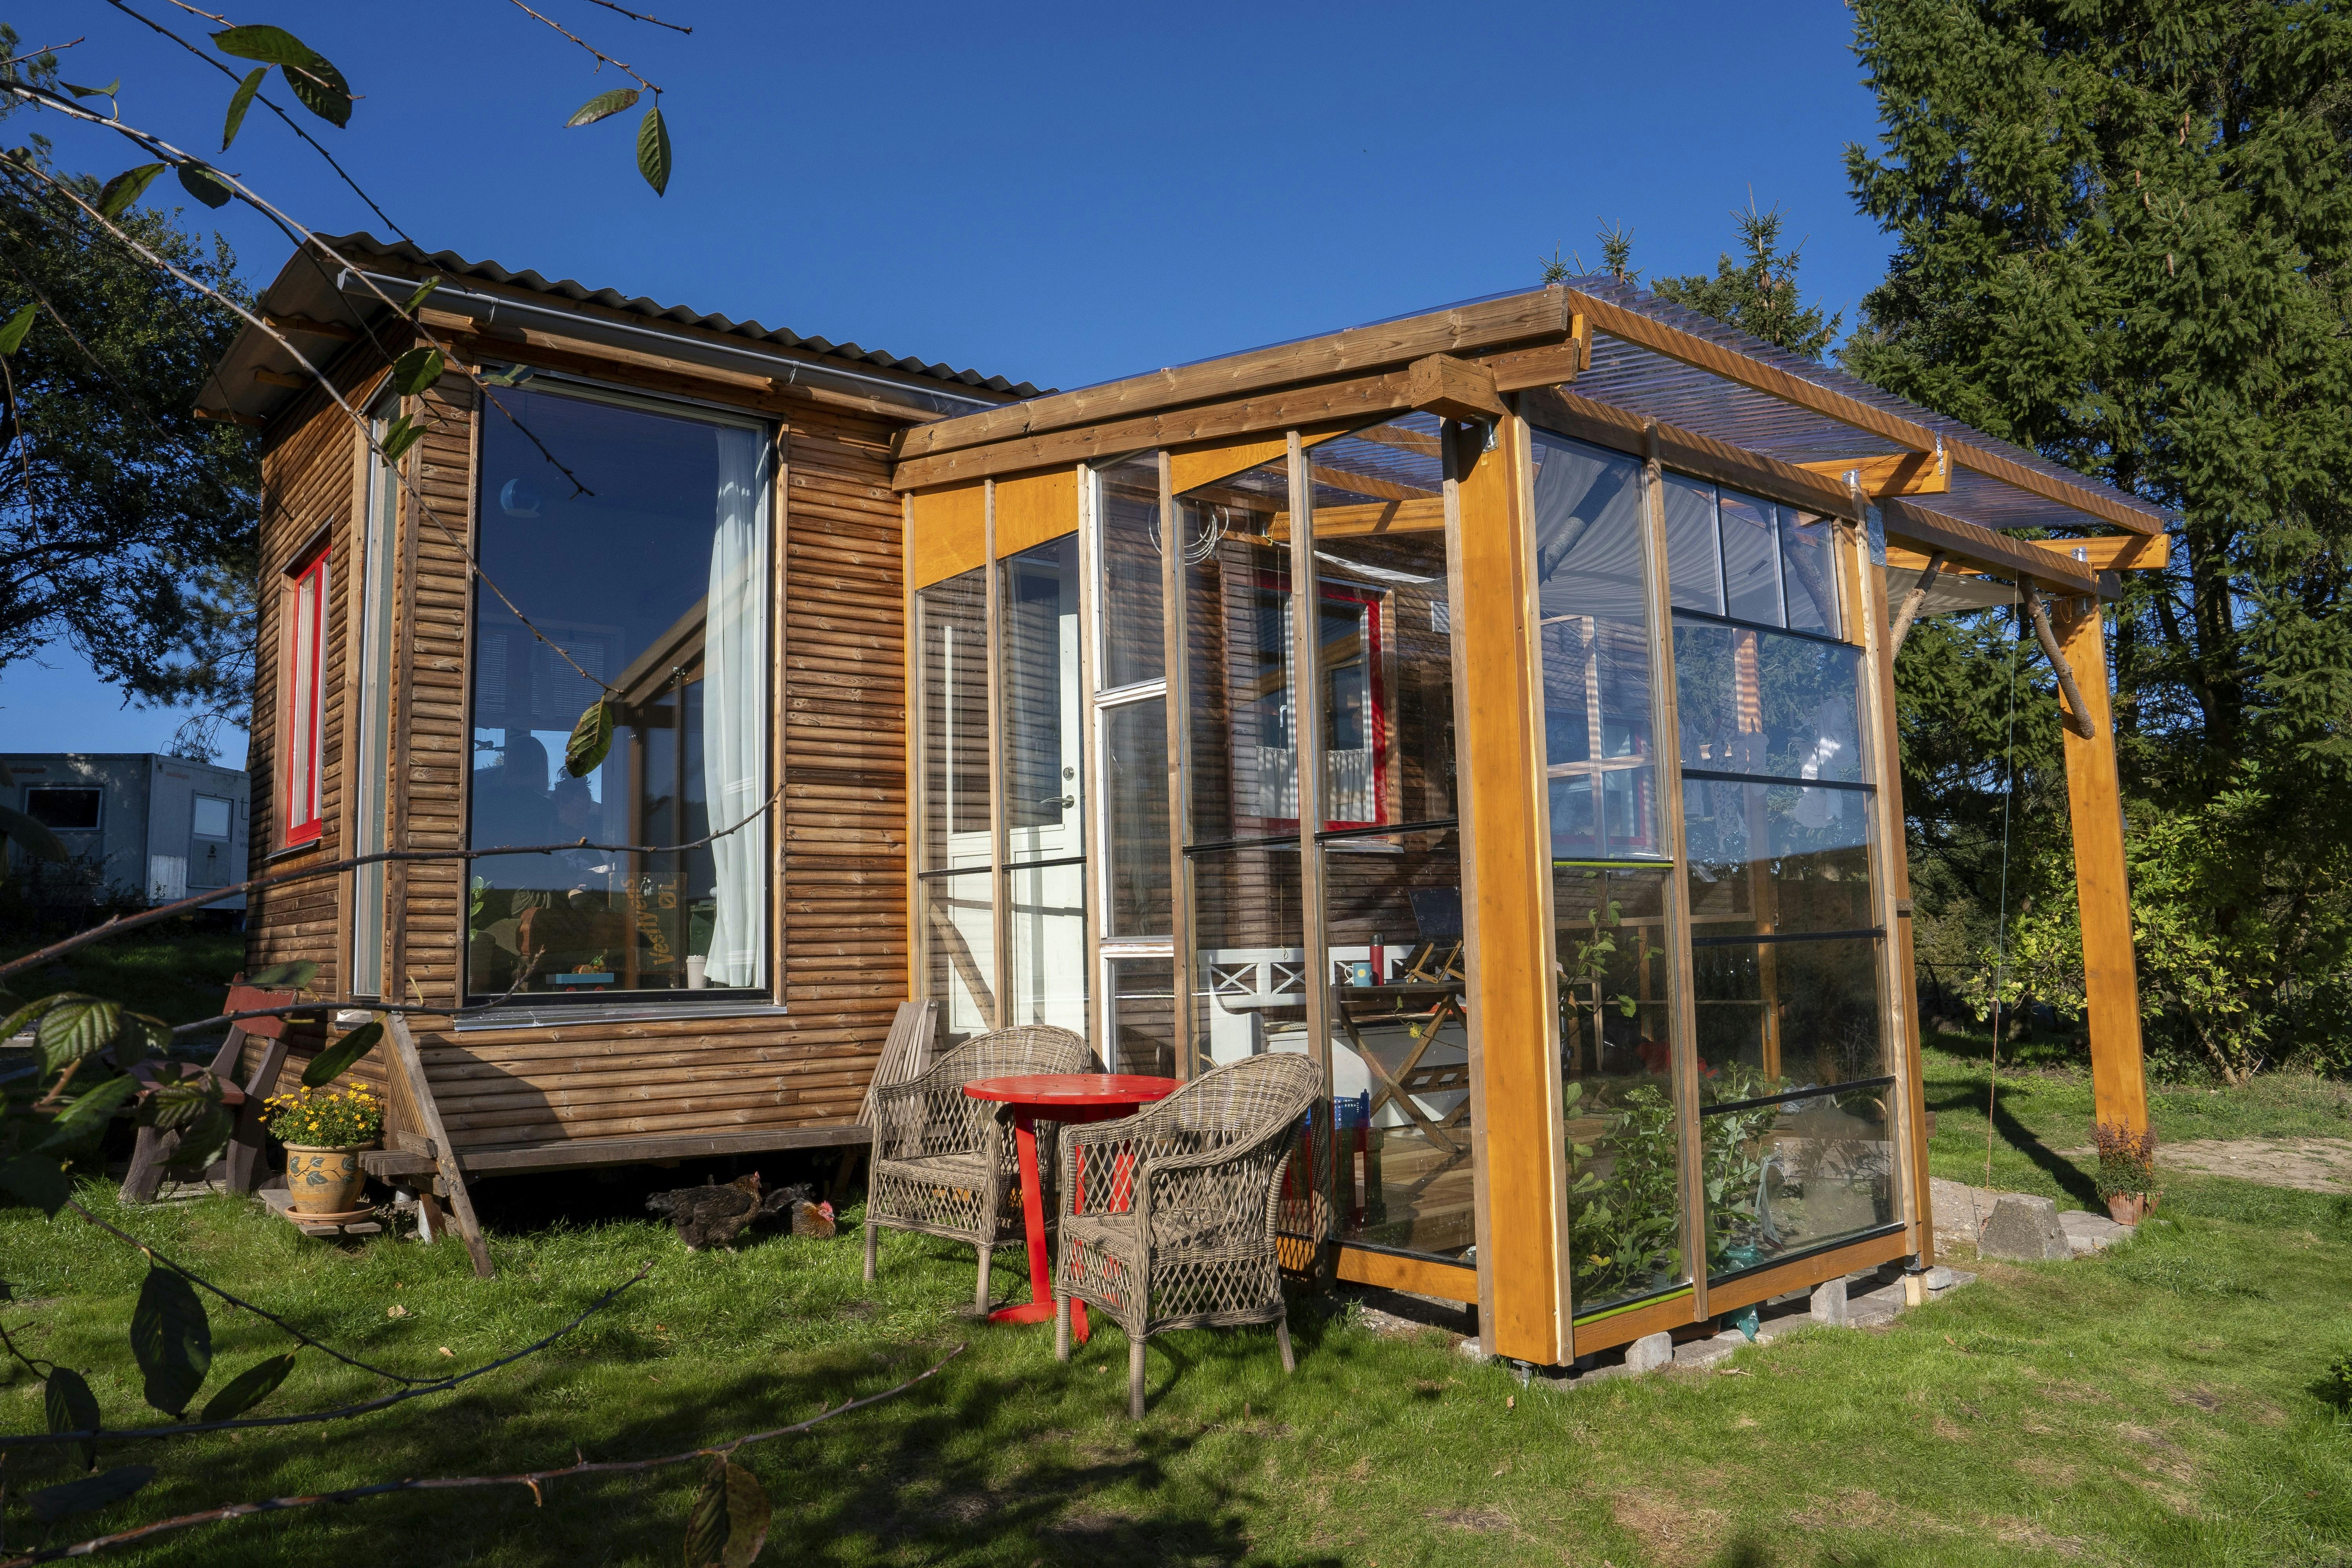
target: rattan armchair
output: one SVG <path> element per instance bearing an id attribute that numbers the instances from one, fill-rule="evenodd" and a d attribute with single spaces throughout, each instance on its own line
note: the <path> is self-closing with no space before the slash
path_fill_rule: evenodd
<path id="1" fill-rule="evenodd" d="M 1306 1055 L 1273 1052 L 1213 1070 L 1133 1117 L 1064 1129 L 1059 1149 L 1060 1240 L 1056 1271 L 1056 1357 L 1069 1356 L 1072 1300 L 1084 1300 L 1118 1322 L 1129 1340 L 1130 1416 L 1143 1416 L 1145 1346 L 1150 1335 L 1172 1329 L 1273 1323 L 1286 1373 L 1295 1372 L 1277 1258 L 1276 1229 L 1282 1173 L 1299 1126 L 1318 1093 L 1319 1073 Z"/>
<path id="2" fill-rule="evenodd" d="M 876 1278 L 878 1227 L 888 1226 L 971 1243 L 979 1251 L 975 1309 L 988 1310 L 993 1248 L 1024 1239 L 1015 1142 L 1003 1106 L 971 1099 L 961 1092 L 965 1083 L 1004 1075 L 1088 1071 L 1093 1057 L 1082 1037 L 1060 1027 L 1030 1024 L 976 1037 L 953 1048 L 917 1079 L 875 1091 L 871 1165 L 865 1226 L 864 1279 Z"/>

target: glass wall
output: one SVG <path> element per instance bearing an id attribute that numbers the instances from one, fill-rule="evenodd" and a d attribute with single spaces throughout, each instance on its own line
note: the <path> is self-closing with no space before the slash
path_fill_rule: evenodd
<path id="1" fill-rule="evenodd" d="M 1892 1081 L 1882 1039 L 1879 951 L 1870 847 L 1876 805 L 1862 743 L 1863 651 L 1844 642 L 1830 524 L 1787 507 L 1679 478 L 1669 490 L 1675 684 L 1680 736 L 1710 1274 L 1717 1278 L 1894 1222 Z"/>
<path id="2" fill-rule="evenodd" d="M 940 1003 L 940 1029 L 948 1039 L 961 1039 L 995 1026 L 995 924 L 990 887 L 992 874 L 985 578 L 976 568 L 918 592 L 915 616 L 922 763 L 915 902 L 919 942 L 925 956 L 927 994 Z"/>
<path id="3" fill-rule="evenodd" d="M 1082 748 L 1078 542 L 1075 532 L 999 562 L 999 644 L 1003 683 L 1001 725 L 1011 985 L 1003 1025 L 1048 1024 L 1087 1032 L 1085 786 Z"/>
<path id="4" fill-rule="evenodd" d="M 361 591 L 355 599 L 361 642 L 352 854 L 379 854 L 388 847 L 393 668 L 399 486 L 396 469 L 372 447 L 368 457 L 368 482 L 361 557 Z M 381 862 L 357 868 L 353 873 L 350 994 L 361 997 L 380 997 L 385 933 L 386 867 Z M 371 429 L 380 441 L 385 425 L 398 410 L 397 397 L 386 397 L 370 413 Z"/>
<path id="5" fill-rule="evenodd" d="M 1098 1053 L 1112 1070 L 1174 1076 L 1179 1070 L 1167 691 L 1160 460 L 1155 455 L 1107 466 L 1095 476 L 1093 546 L 1097 562 L 1097 740 L 1102 802 L 1100 879 L 1105 1040 Z"/>
<path id="6" fill-rule="evenodd" d="M 479 503 L 481 566 L 504 593 L 476 594 L 470 844 L 477 848 L 584 839 L 635 846 L 689 843 L 753 816 L 765 798 L 769 711 L 767 443 L 765 429 L 656 405 L 539 389 L 505 395 L 536 443 L 506 419 L 483 425 Z M 764 818 L 691 850 L 650 854 L 588 849 L 475 860 L 469 894 L 467 990 L 478 999 L 511 993 L 602 1000 L 767 987 L 770 885 Z M 567 776 L 560 761 L 579 714 L 609 689 L 620 711 L 610 755 L 583 779 Z M 538 443 L 564 455 L 572 477 L 548 460 Z"/>

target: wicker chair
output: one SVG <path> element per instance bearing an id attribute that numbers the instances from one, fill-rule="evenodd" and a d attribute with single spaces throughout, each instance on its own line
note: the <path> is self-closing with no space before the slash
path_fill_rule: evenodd
<path id="1" fill-rule="evenodd" d="M 864 1278 L 876 1278 L 878 1227 L 885 1226 L 971 1243 L 979 1252 L 975 1308 L 988 1309 L 993 1248 L 1024 1239 L 1015 1140 L 1002 1107 L 965 1097 L 965 1083 L 1005 1075 L 1087 1071 L 1095 1065 L 1084 1038 L 1060 1027 L 1031 1024 L 977 1037 L 953 1048 L 916 1079 L 878 1089 L 874 1096 L 874 1136 L 865 1232 Z"/>
<path id="2" fill-rule="evenodd" d="M 1083 1300 L 1118 1321 L 1129 1339 L 1130 1416 L 1140 1420 L 1144 1411 L 1145 1341 L 1171 1329 L 1273 1323 L 1286 1373 L 1295 1372 L 1276 1254 L 1276 1227 L 1282 1176 L 1297 1131 L 1318 1090 L 1319 1075 L 1306 1055 L 1273 1052 L 1204 1073 L 1171 1096 L 1128 1118 L 1064 1129 L 1059 1148 L 1060 1243 L 1056 1274 L 1056 1357 L 1069 1357 L 1072 1300 Z"/>

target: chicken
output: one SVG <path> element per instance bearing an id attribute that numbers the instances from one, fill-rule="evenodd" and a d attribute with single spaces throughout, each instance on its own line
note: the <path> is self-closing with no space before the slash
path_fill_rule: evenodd
<path id="1" fill-rule="evenodd" d="M 679 1240 L 691 1251 L 706 1246 L 731 1244 L 740 1232 L 766 1211 L 762 1203 L 759 1173 L 754 1172 L 724 1185 L 709 1184 L 650 1194 L 645 1203 L 648 1210 L 667 1216 L 672 1223 Z"/>
<path id="2" fill-rule="evenodd" d="M 763 1207 L 769 1213 L 789 1213 L 793 1236 L 829 1238 L 835 1235 L 835 1214 L 830 1203 L 814 1201 L 814 1187 L 807 1184 L 796 1184 L 779 1190 L 764 1201 Z"/>

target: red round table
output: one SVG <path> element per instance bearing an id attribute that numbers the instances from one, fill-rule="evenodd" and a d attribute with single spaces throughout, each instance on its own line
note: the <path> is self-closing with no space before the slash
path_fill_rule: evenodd
<path id="1" fill-rule="evenodd" d="M 1024 1203 L 1033 1300 L 992 1312 L 991 1322 L 1034 1323 L 1052 1318 L 1054 1306 L 1045 1241 L 1045 1225 L 1034 1128 L 1039 1120 L 1060 1123 L 1079 1123 L 1110 1120 L 1131 1113 L 1136 1108 L 1165 1098 L 1182 1087 L 1181 1079 L 1146 1075 L 1074 1073 L 1053 1073 L 1005 1076 L 966 1083 L 963 1091 L 970 1098 L 1004 1103 L 1012 1107 Z M 1083 1302 L 1073 1301 L 1072 1331 L 1078 1343 L 1087 1342 L 1088 1331 Z"/>

